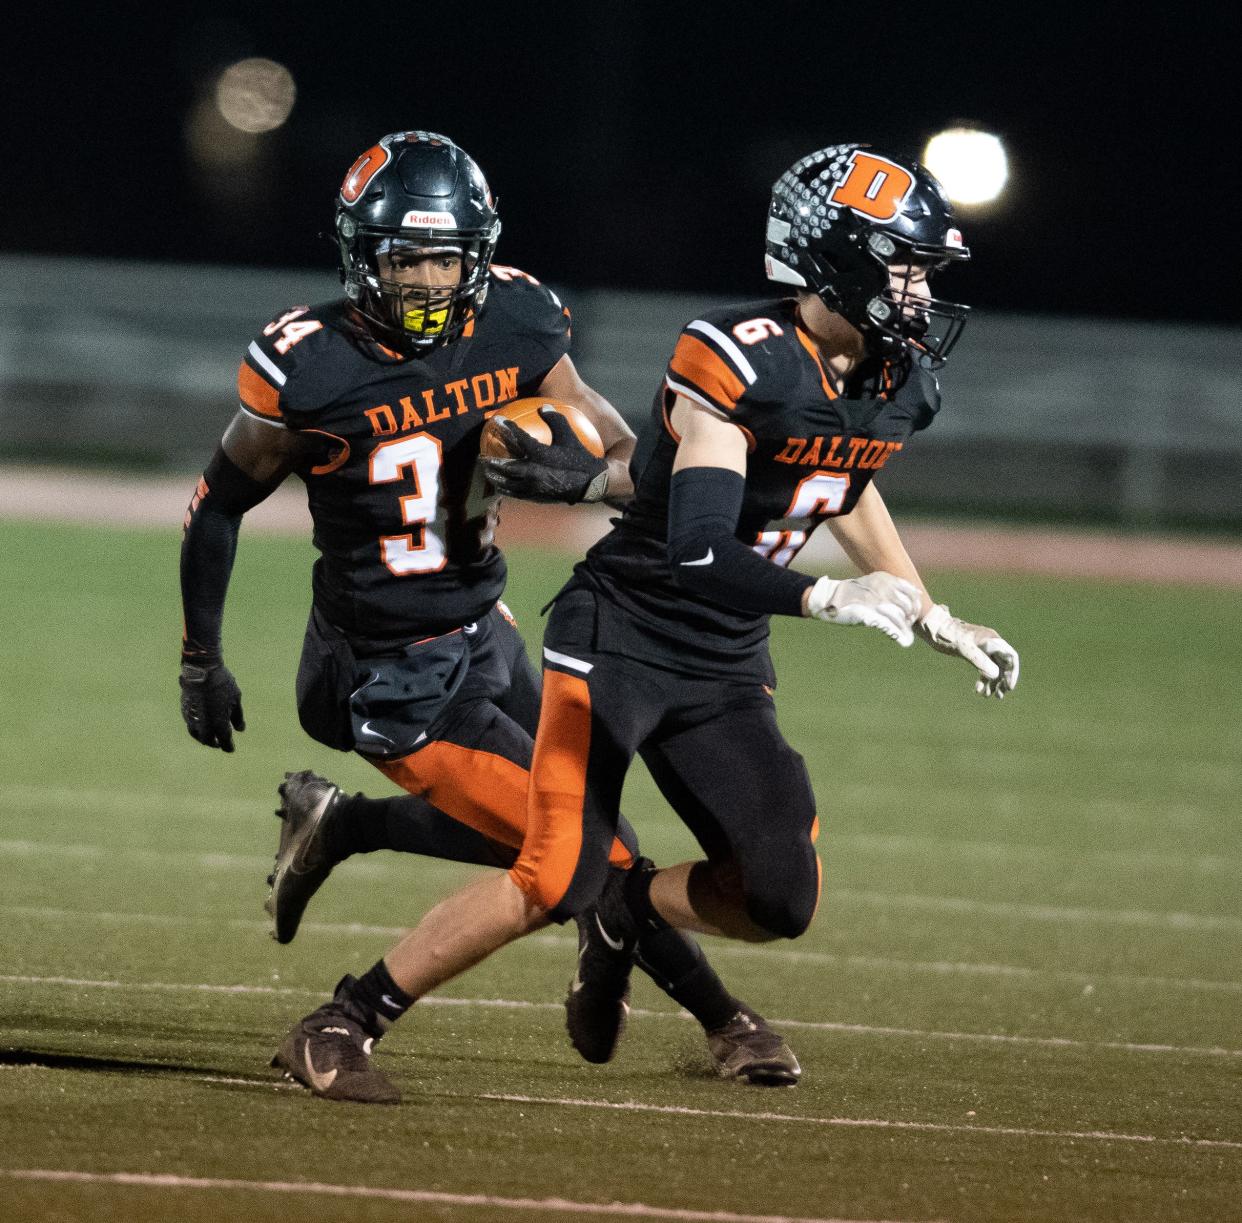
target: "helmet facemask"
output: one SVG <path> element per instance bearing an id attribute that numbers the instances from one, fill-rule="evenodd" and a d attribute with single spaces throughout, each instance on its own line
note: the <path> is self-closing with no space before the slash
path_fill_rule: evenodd
<path id="1" fill-rule="evenodd" d="M 865 303 L 864 316 L 858 321 L 849 319 L 862 333 L 871 351 L 885 355 L 894 354 L 905 348 L 926 368 L 935 369 L 942 367 L 964 329 L 969 307 L 910 290 L 916 269 L 924 270 L 928 279 L 951 262 L 955 256 L 948 248 L 928 249 L 894 241 L 890 235 L 873 231 L 865 240 L 868 251 L 883 263 L 883 289 Z"/>
<path id="2" fill-rule="evenodd" d="M 494 235 L 466 239 L 457 235 L 426 237 L 375 231 L 367 227 L 357 227 L 353 242 L 346 241 L 344 233 L 353 220 L 344 216 L 338 222 L 346 294 L 383 340 L 404 352 L 421 353 L 458 338 L 482 305 L 486 296 Z M 461 278 L 456 285 L 433 286 L 410 284 L 384 276 L 380 256 L 404 249 L 430 254 L 454 254 L 461 257 Z"/>

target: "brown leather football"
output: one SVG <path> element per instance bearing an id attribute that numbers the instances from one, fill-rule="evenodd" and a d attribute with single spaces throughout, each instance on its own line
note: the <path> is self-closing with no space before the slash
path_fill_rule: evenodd
<path id="1" fill-rule="evenodd" d="M 589 418 L 573 404 L 544 397 L 528 397 L 512 401 L 491 414 L 483 427 L 480 439 L 480 454 L 485 457 L 505 458 L 512 457 L 494 423 L 499 416 L 510 420 L 534 439 L 544 444 L 552 444 L 551 432 L 539 413 L 542 408 L 551 407 L 565 417 L 580 441 L 593 456 L 602 458 L 604 449 L 599 433 Z"/>

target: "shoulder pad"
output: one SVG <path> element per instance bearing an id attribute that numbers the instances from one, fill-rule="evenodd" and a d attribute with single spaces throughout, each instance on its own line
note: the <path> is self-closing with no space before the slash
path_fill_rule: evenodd
<path id="1" fill-rule="evenodd" d="M 329 309 L 298 306 L 283 313 L 264 327 L 249 345 L 238 371 L 238 391 L 243 410 L 271 423 L 284 422 L 287 413 L 311 411 L 331 401 L 339 388 L 329 386 L 332 348 L 341 339 Z"/>
<path id="2" fill-rule="evenodd" d="M 917 431 L 928 428 L 941 408 L 941 394 L 938 380 L 934 372 L 915 366 L 906 381 L 896 392 L 895 401 L 907 407 L 911 414 L 913 429 Z"/>
<path id="3" fill-rule="evenodd" d="M 670 390 L 731 418 L 744 396 L 760 388 L 766 391 L 769 382 L 789 365 L 790 343 L 796 344 L 794 324 L 784 303 L 767 301 L 706 311 L 683 327 L 664 377 Z"/>
<path id="4" fill-rule="evenodd" d="M 493 264 L 490 269 L 491 280 L 486 307 L 504 313 L 516 323 L 536 335 L 567 349 L 566 339 L 571 333 L 571 313 L 553 291 L 528 273 L 512 267 Z"/>

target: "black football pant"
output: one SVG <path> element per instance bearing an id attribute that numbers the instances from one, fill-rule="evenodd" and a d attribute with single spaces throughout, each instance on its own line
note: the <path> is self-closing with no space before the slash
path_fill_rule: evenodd
<path id="1" fill-rule="evenodd" d="M 681 672 L 606 649 L 612 643 L 597 626 L 596 592 L 573 586 L 557 600 L 544 637 L 544 695 L 534 754 L 527 835 L 521 855 L 511 872 L 519 885 L 562 922 L 594 902 L 603 883 L 620 815 L 619 805 L 625 776 L 636 753 L 646 763 L 659 789 L 696 838 L 710 862 L 737 877 L 750 921 L 774 936 L 795 937 L 808 927 L 818 902 L 821 867 L 813 845 L 818 831 L 812 792 L 804 761 L 781 736 L 771 693 L 760 681 Z"/>
<path id="2" fill-rule="evenodd" d="M 346 812 L 349 824 L 341 848 L 353 853 L 385 848 L 470 863 L 510 867 L 524 837 L 530 762 L 540 703 L 540 679 L 530 663 L 518 628 L 502 604 L 476 623 L 381 655 L 362 653 L 314 611 L 308 625 L 297 684 L 300 719 L 311 736 L 333 747 L 355 750 L 408 793 L 393 799 L 352 798 Z M 611 857 L 620 865 L 628 864 L 638 846 L 631 827 L 623 822 Z"/>

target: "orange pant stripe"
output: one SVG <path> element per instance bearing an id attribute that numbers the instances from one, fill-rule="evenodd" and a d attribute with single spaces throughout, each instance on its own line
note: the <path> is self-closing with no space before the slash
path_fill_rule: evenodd
<path id="1" fill-rule="evenodd" d="M 580 677 L 545 669 L 540 721 L 532 768 L 527 835 L 520 858 L 509 871 L 516 884 L 543 908 L 552 909 L 564 896 L 572 882 L 582 847 L 582 816 L 591 733 L 591 701 L 588 683 Z M 620 845 L 614 841 L 614 854 Z"/>
<path id="2" fill-rule="evenodd" d="M 453 818 L 496 841 L 516 849 L 522 845 L 527 816 L 527 793 L 530 774 L 525 768 L 493 753 L 436 740 L 408 756 L 396 760 L 373 762 L 387 777 L 408 792 L 419 795 Z"/>
<path id="3" fill-rule="evenodd" d="M 497 842 L 518 850 L 523 847 L 528 815 L 528 795 L 531 773 L 522 766 L 492 753 L 437 740 L 405 757 L 391 761 L 372 761 L 379 770 L 404 790 L 423 797 L 446 814 Z M 614 837 L 609 859 L 615 865 L 630 866 L 633 857 L 620 840 Z M 580 840 L 581 797 L 585 787 L 584 777 L 578 788 L 578 801 L 572 825 L 579 830 L 568 873 L 571 878 Z M 589 742 L 589 710 L 586 728 Z M 580 766 L 585 770 L 585 752 Z"/>

